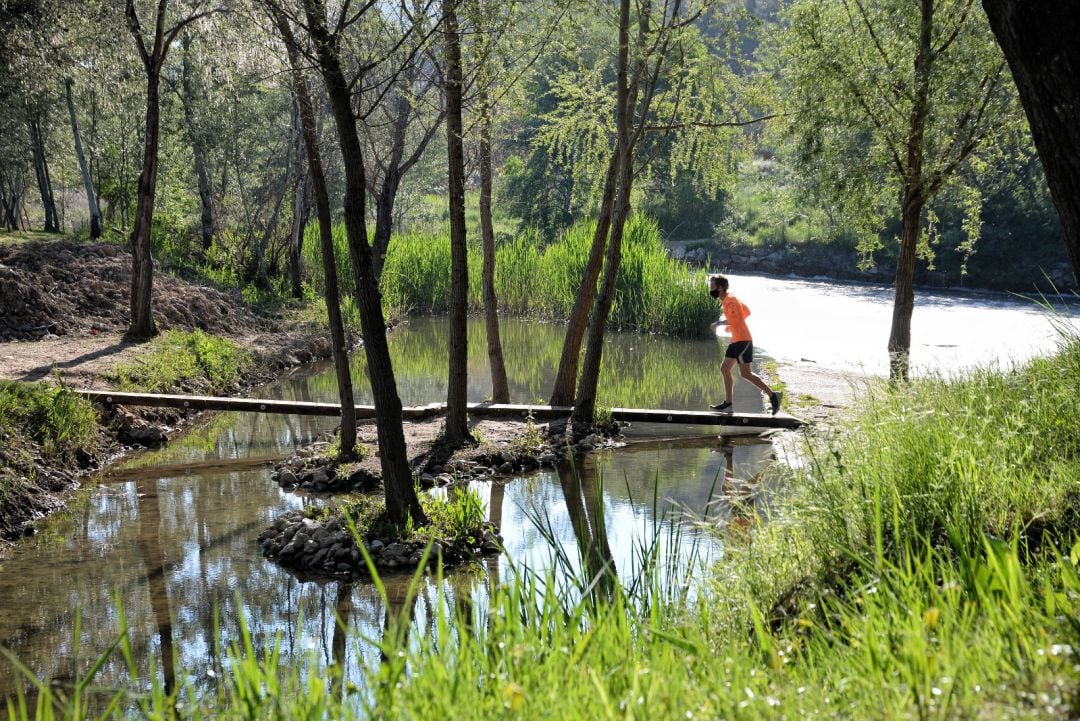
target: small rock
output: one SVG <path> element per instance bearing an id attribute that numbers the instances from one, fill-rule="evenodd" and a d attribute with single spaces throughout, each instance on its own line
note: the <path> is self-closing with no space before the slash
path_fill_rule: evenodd
<path id="1" fill-rule="evenodd" d="M 504 474 L 508 474 L 512 473 L 514 469 L 514 464 L 510 461 L 506 461 L 501 464 L 497 469 L 499 473 Z"/>
<path id="2" fill-rule="evenodd" d="M 393 543 L 386 547 L 384 554 L 391 556 L 407 556 L 409 552 L 409 547 L 403 544 L 397 543 Z"/>

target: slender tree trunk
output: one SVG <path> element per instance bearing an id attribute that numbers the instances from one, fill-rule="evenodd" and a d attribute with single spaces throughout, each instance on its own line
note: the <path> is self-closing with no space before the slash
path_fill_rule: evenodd
<path id="1" fill-rule="evenodd" d="M 255 248 L 256 280 L 256 286 L 263 290 L 269 290 L 271 286 L 266 259 L 266 254 L 277 227 L 283 205 L 291 183 L 292 165 L 292 158 L 291 151 L 294 144 L 291 139 L 286 145 L 287 149 L 284 172 L 280 182 L 280 191 L 273 203 L 271 215 Z"/>
<path id="2" fill-rule="evenodd" d="M 921 231 L 921 215 L 926 201 L 915 190 L 909 190 L 905 192 L 902 215 L 902 240 L 896 269 L 894 304 L 889 342 L 890 374 L 893 379 L 906 380 L 908 376 L 909 354 L 911 339 L 911 323 L 914 306 L 913 280 L 918 239 Z"/>
<path id="3" fill-rule="evenodd" d="M 345 79 L 333 42 L 325 23 L 325 8 L 322 0 L 303 0 L 304 10 L 335 119 L 346 176 L 344 211 L 347 240 L 355 274 L 356 290 L 365 351 L 375 407 L 379 450 L 388 517 L 402 527 L 410 516 L 419 526 L 427 522 L 419 503 L 407 457 L 402 422 L 401 404 L 388 348 L 380 291 L 374 275 L 364 212 L 366 187 L 363 160 L 349 86 Z"/>
<path id="4" fill-rule="evenodd" d="M 138 183 L 137 202 L 134 226 L 131 236 L 131 246 L 133 257 L 132 281 L 130 301 L 130 324 L 127 334 L 130 338 L 142 339 L 149 338 L 157 332 L 152 313 L 153 263 L 151 249 L 151 233 L 155 199 L 158 165 L 159 127 L 159 81 L 160 67 L 152 63 L 147 69 L 147 90 L 143 165 Z"/>
<path id="5" fill-rule="evenodd" d="M 500 335 L 498 312 L 498 302 L 495 287 L 495 242 L 492 215 L 492 174 L 491 143 L 492 110 L 486 90 L 481 90 L 479 96 L 481 118 L 479 126 L 480 136 L 479 159 L 480 181 L 480 220 L 483 250 L 482 285 L 489 363 L 492 381 L 492 400 L 496 403 L 510 403 L 509 391 Z"/>
<path id="6" fill-rule="evenodd" d="M 902 236 L 900 254 L 897 262 L 893 316 L 888 347 L 890 363 L 890 375 L 895 381 L 908 379 L 911 322 L 914 306 L 913 279 L 918 241 L 921 230 L 921 216 L 926 200 L 923 178 L 925 131 L 929 110 L 929 91 L 933 56 L 932 37 L 934 9 L 934 0 L 920 0 L 921 8 L 919 47 L 915 60 L 915 94 L 912 105 L 907 143 L 906 174 L 902 211 Z"/>
<path id="7" fill-rule="evenodd" d="M 459 445 L 471 440 L 467 422 L 467 303 L 468 281 L 464 194 L 464 165 L 462 107 L 462 75 L 459 28 L 456 10 L 456 0 L 443 0 L 445 49 L 447 72 L 446 95 L 446 114 L 448 157 L 448 182 L 451 258 L 451 281 L 449 307 L 449 349 L 447 411 L 444 438 L 450 446 Z"/>
<path id="8" fill-rule="evenodd" d="M 192 149 L 200 203 L 201 243 L 204 251 L 209 250 L 213 242 L 214 230 L 214 207 L 212 183 L 208 167 L 207 154 L 203 134 L 199 127 L 195 113 L 196 97 L 191 75 L 190 56 L 190 47 L 192 40 L 190 34 L 185 33 L 182 39 L 181 96 L 189 142 Z"/>
<path id="9" fill-rule="evenodd" d="M 573 422 L 592 424 L 594 418 L 597 387 L 602 358 L 604 331 L 614 297 L 615 285 L 621 257 L 621 243 L 624 224 L 629 211 L 629 197 L 633 175 L 630 139 L 631 110 L 632 106 L 629 78 L 629 38 L 630 0 L 620 0 L 619 41 L 617 72 L 617 146 L 610 167 L 619 167 L 618 192 L 604 266 L 604 280 L 592 314 L 589 339 L 581 379 L 574 399 Z"/>
<path id="10" fill-rule="evenodd" d="M 1054 0 L 984 0 L 982 4 L 1010 68 L 1029 122 L 1034 142 L 1045 171 L 1052 198 L 1060 216 L 1066 248 L 1076 282 L 1080 286 L 1080 124 L 1077 120 L 1080 104 L 1080 4 Z"/>
<path id="11" fill-rule="evenodd" d="M 90 219 L 90 239 L 96 239 L 100 237 L 102 232 L 102 219 L 100 210 L 97 203 L 97 198 L 88 166 L 83 150 L 73 98 L 73 79 L 69 77 L 65 81 L 66 99 L 69 112 L 75 148 L 86 194 Z"/>
<path id="12" fill-rule="evenodd" d="M 0 168 L 0 202 L 3 208 L 3 225 L 8 229 L 14 231 L 19 229 L 19 218 L 21 202 L 21 193 L 19 189 L 19 181 L 9 173 L 5 175 Z"/>
<path id="13" fill-rule="evenodd" d="M 374 273 L 380 278 L 391 238 L 393 222 L 393 210 L 402 175 L 400 169 L 405 147 L 410 110 L 407 98 L 403 94 L 397 99 L 398 104 L 390 155 L 383 173 L 382 183 L 376 198 L 375 228 L 372 248 Z"/>
<path id="14" fill-rule="evenodd" d="M 394 204 L 398 187 L 400 183 L 400 177 L 395 169 L 387 168 L 383 184 L 376 199 L 375 228 L 372 245 L 373 263 L 373 269 L 377 278 L 381 280 L 381 276 L 392 233 Z"/>
<path id="15" fill-rule="evenodd" d="M 48 166 L 44 138 L 39 117 L 35 117 L 29 121 L 33 161 L 44 213 L 44 225 L 43 229 L 47 232 L 59 232 L 60 228 Z"/>
<path id="16" fill-rule="evenodd" d="M 299 127 L 297 151 L 297 170 L 293 196 L 293 220 L 290 235 L 289 253 L 291 288 L 292 297 L 298 299 L 303 298 L 302 277 L 302 253 L 305 231 L 309 219 L 311 190 L 310 173 L 306 167 L 308 160 L 303 137 L 303 128 Z M 297 106 L 295 124 L 300 126 L 299 110 Z"/>
<path id="17" fill-rule="evenodd" d="M 602 266 L 607 237 L 610 229 L 611 217 L 619 174 L 620 152 L 612 152 L 608 168 L 595 231 L 582 282 L 577 291 L 573 308 L 568 323 L 555 382 L 549 402 L 551 406 L 568 406 L 573 402 L 577 385 L 581 348 L 587 327 L 589 316 Z"/>
<path id="18" fill-rule="evenodd" d="M 319 237 L 325 284 L 325 298 L 341 407 L 340 460 L 350 460 L 354 457 L 357 431 L 352 383 L 345 332 L 341 314 L 339 287 L 332 235 L 332 216 L 318 142 L 315 115 L 308 86 L 302 71 L 302 61 L 292 29 L 286 16 L 271 3 L 268 7 L 287 50 L 293 90 L 299 117 L 308 169 L 319 223 Z"/>

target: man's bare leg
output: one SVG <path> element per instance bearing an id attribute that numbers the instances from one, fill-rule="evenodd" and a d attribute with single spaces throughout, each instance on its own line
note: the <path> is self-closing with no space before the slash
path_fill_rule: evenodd
<path id="1" fill-rule="evenodd" d="M 741 376 L 768 396 L 771 395 L 773 391 L 763 379 L 752 371 L 751 363 L 740 363 L 740 372 Z"/>
<path id="2" fill-rule="evenodd" d="M 736 361 L 731 358 L 727 358 L 722 362 L 721 371 L 723 377 L 725 389 L 725 400 L 729 403 L 733 403 L 733 394 L 734 380 L 732 371 Z"/>

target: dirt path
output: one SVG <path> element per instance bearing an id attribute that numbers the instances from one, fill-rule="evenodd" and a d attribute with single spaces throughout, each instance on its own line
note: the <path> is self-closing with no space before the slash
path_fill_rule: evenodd
<path id="1" fill-rule="evenodd" d="M 811 362 L 801 362 L 779 365 L 776 372 L 786 387 L 786 405 L 793 414 L 812 422 L 828 421 L 837 417 L 853 406 L 859 393 L 869 384 L 877 381 L 876 377 L 857 372 L 823 367 Z"/>
<path id="2" fill-rule="evenodd" d="M 103 388 L 102 375 L 118 363 L 129 361 L 145 352 L 147 345 L 125 342 L 119 334 L 103 334 L 89 337 L 65 337 L 39 341 L 15 341 L 0 343 L 0 378 L 27 382 L 54 378 L 57 373 L 65 384 L 79 388 Z"/>
<path id="3" fill-rule="evenodd" d="M 0 343 L 0 379 L 29 382 L 56 378 L 57 373 L 65 384 L 75 388 L 108 388 L 106 374 L 119 363 L 128 362 L 147 352 L 152 344 L 126 342 L 120 334 L 102 334 L 95 336 L 65 336 L 39 341 L 15 341 Z M 273 365 L 285 367 L 324 357 L 326 344 L 316 329 L 307 328 L 274 333 L 231 336 L 232 340 L 264 357 Z"/>

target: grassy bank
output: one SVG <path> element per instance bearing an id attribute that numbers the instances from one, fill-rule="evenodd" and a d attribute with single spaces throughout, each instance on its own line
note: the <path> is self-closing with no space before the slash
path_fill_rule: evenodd
<path id="1" fill-rule="evenodd" d="M 133 361 L 119 364 L 108 375 L 118 390 L 148 392 L 197 391 L 217 394 L 234 390 L 255 361 L 253 354 L 231 339 L 207 334 L 199 330 L 189 332 L 173 330 L 164 333 L 153 340 L 148 351 Z"/>
<path id="2" fill-rule="evenodd" d="M 704 274 L 666 256 L 656 222 L 644 216 L 634 216 L 627 225 L 610 328 L 682 336 L 703 336 L 718 313 L 717 304 L 707 295 Z M 579 223 L 551 243 L 525 231 L 497 248 L 496 287 L 501 311 L 520 316 L 561 321 L 569 316 L 586 264 L 595 224 Z M 449 295 L 450 246 L 448 233 L 435 234 L 399 234 L 392 239 L 381 279 L 386 308 L 438 314 L 447 310 Z M 469 304 L 472 312 L 482 311 L 481 280 L 482 257 L 479 245 L 474 242 L 469 247 Z M 333 229 L 339 275 L 347 291 L 351 278 L 343 226 Z M 321 267 L 317 241 L 305 242 L 305 258 L 310 267 Z"/>
<path id="3" fill-rule="evenodd" d="M 897 389 L 881 386 L 864 399 L 863 410 L 837 436 L 815 440 L 804 464 L 791 470 L 771 518 L 724 530 L 725 556 L 703 578 L 693 579 L 697 601 L 661 585 L 657 574 L 589 587 L 591 579 L 579 578 L 580 593 L 560 595 L 549 577 L 525 575 L 505 579 L 485 604 L 434 603 L 434 617 L 418 633 L 407 611 L 392 615 L 381 645 L 382 660 L 349 685 L 329 673 L 301 676 L 269 649 L 257 651 L 249 643 L 230 649 L 229 673 L 210 694 L 182 690 L 182 717 L 438 718 L 1055 718 L 1077 713 L 1080 672 L 1075 649 L 1080 648 L 1080 522 L 1075 511 L 1080 473 L 1080 340 L 1068 339 L 1057 356 L 1013 370 L 979 372 L 960 380 L 928 379 Z M 116 700 L 141 706 L 145 715 L 172 717 L 176 708 L 160 691 Z M 68 715 L 76 713 L 75 696 L 67 698 Z M 34 713 L 12 707 L 16 719 Z"/>
<path id="4" fill-rule="evenodd" d="M 92 453 L 99 444 L 96 414 L 88 402 L 70 391 L 44 383 L 27 383 L 0 381 L 0 538 L 7 538 L 19 532 L 26 523 L 50 508 L 51 500 L 45 495 L 56 486 L 64 486 L 63 478 L 48 469 L 55 468 L 73 468 L 79 465 L 77 456 L 80 451 Z"/>
<path id="5" fill-rule="evenodd" d="M 76 474 L 89 467 L 118 440 L 131 443 L 130 429 L 144 424 L 135 416 L 128 416 L 126 422 L 113 422 L 108 418 L 100 418 L 89 402 L 78 394 L 46 382 L 32 383 L 0 381 L 0 538 L 13 538 L 28 528 L 28 524 L 40 516 L 63 507 L 59 494 L 74 487 Z M 116 389 L 149 392 L 187 392 L 223 394 L 233 392 L 261 368 L 253 353 L 231 340 L 197 331 L 187 332 L 175 330 L 164 333 L 150 342 L 146 352 L 131 361 L 118 364 L 103 376 Z M 178 419 L 177 411 L 155 411 L 158 422 L 168 418 L 170 422 Z"/>

